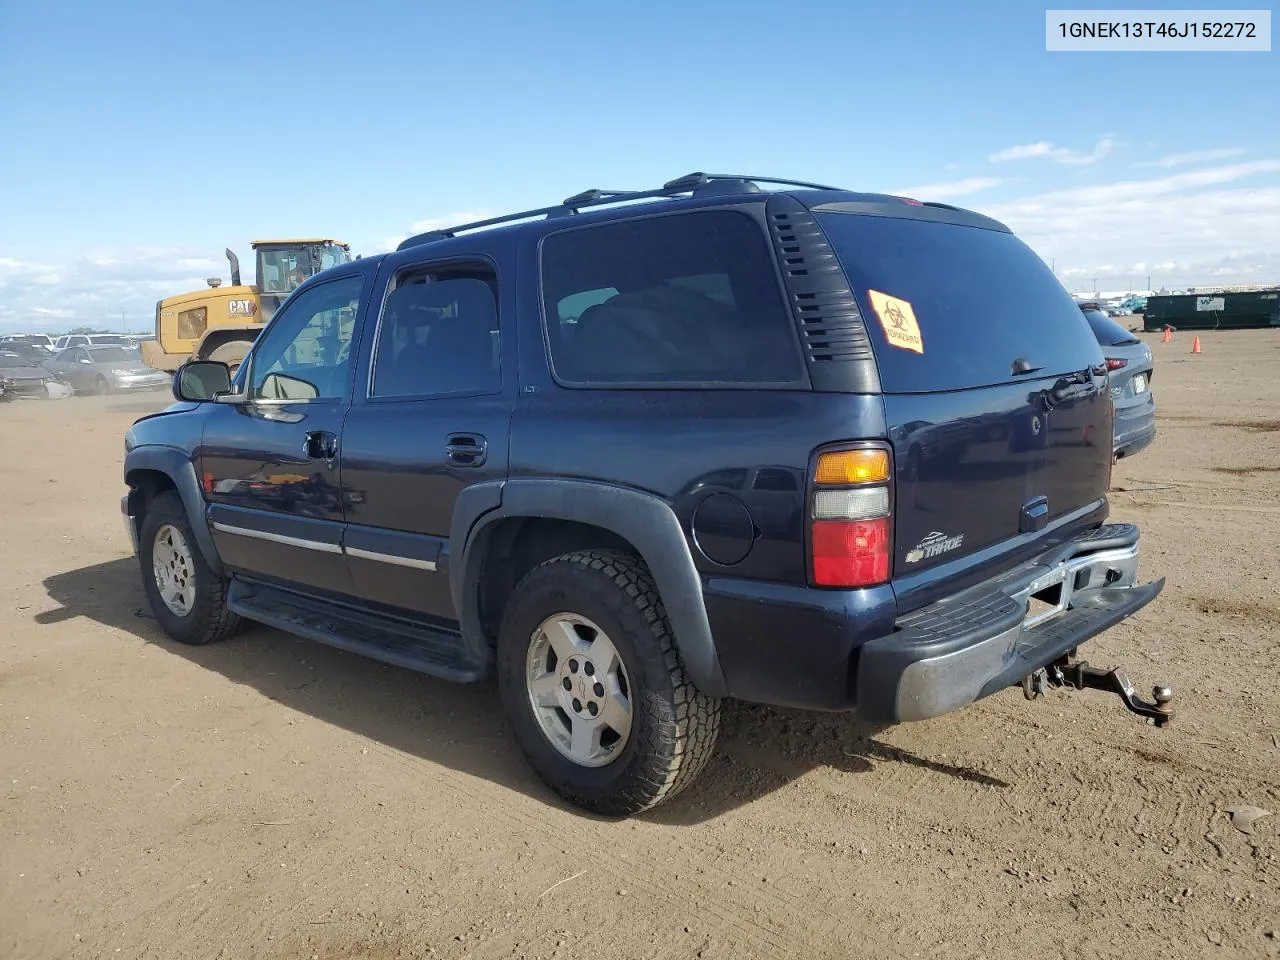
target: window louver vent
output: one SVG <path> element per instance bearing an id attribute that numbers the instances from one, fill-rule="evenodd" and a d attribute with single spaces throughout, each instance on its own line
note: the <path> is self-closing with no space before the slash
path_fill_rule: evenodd
<path id="1" fill-rule="evenodd" d="M 778 255 L 789 300 L 798 323 L 816 388 L 874 392 L 878 389 L 878 378 L 865 324 L 839 261 L 821 228 L 811 213 L 796 198 L 778 193 L 769 199 L 766 211 L 773 242 Z M 846 369 L 840 373 L 821 371 L 824 366 L 838 364 Z"/>
<path id="2" fill-rule="evenodd" d="M 873 355 L 862 318 L 838 260 L 817 223 L 806 210 L 769 212 L 770 225 L 779 255 L 793 308 L 799 320 L 806 349 L 815 362 L 867 360 Z"/>

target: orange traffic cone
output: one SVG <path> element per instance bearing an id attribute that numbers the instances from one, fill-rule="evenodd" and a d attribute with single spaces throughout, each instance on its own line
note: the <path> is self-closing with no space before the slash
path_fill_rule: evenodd
<path id="1" fill-rule="evenodd" d="M 1167 324 L 1163 329 L 1162 338 L 1161 342 L 1168 343 L 1172 341 L 1172 333 L 1170 328 Z"/>
<path id="2" fill-rule="evenodd" d="M 1192 353 L 1195 354 L 1201 354 L 1201 346 L 1200 339 L 1197 335 L 1193 340 Z"/>

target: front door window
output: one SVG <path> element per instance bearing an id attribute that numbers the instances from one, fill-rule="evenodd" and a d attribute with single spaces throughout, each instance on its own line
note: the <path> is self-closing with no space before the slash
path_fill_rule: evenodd
<path id="1" fill-rule="evenodd" d="M 349 276 L 319 285 L 302 293 L 277 315 L 254 349 L 249 387 L 250 399 L 301 401 L 336 400 L 344 397 L 349 377 L 353 328 L 364 282 L 361 276 Z"/>

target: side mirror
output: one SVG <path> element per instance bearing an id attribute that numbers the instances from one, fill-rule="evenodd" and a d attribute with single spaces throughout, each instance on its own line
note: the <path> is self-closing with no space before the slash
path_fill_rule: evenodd
<path id="1" fill-rule="evenodd" d="M 206 402 L 214 400 L 217 396 L 231 392 L 231 377 L 228 365 L 217 361 L 201 360 L 203 361 L 190 361 L 182 365 L 174 375 L 172 388 L 175 399 L 187 402 Z"/>

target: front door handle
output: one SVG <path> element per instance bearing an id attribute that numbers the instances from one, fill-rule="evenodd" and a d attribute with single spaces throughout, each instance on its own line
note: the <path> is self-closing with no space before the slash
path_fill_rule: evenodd
<path id="1" fill-rule="evenodd" d="M 482 466 L 487 461 L 487 440 L 482 436 L 474 434 L 453 434 L 448 437 L 445 449 L 446 457 L 450 463 L 461 466 L 474 467 Z"/>
<path id="2" fill-rule="evenodd" d="M 337 454 L 337 435 L 328 431 L 310 431 L 305 434 L 304 452 L 306 456 L 311 459 L 333 460 Z"/>

